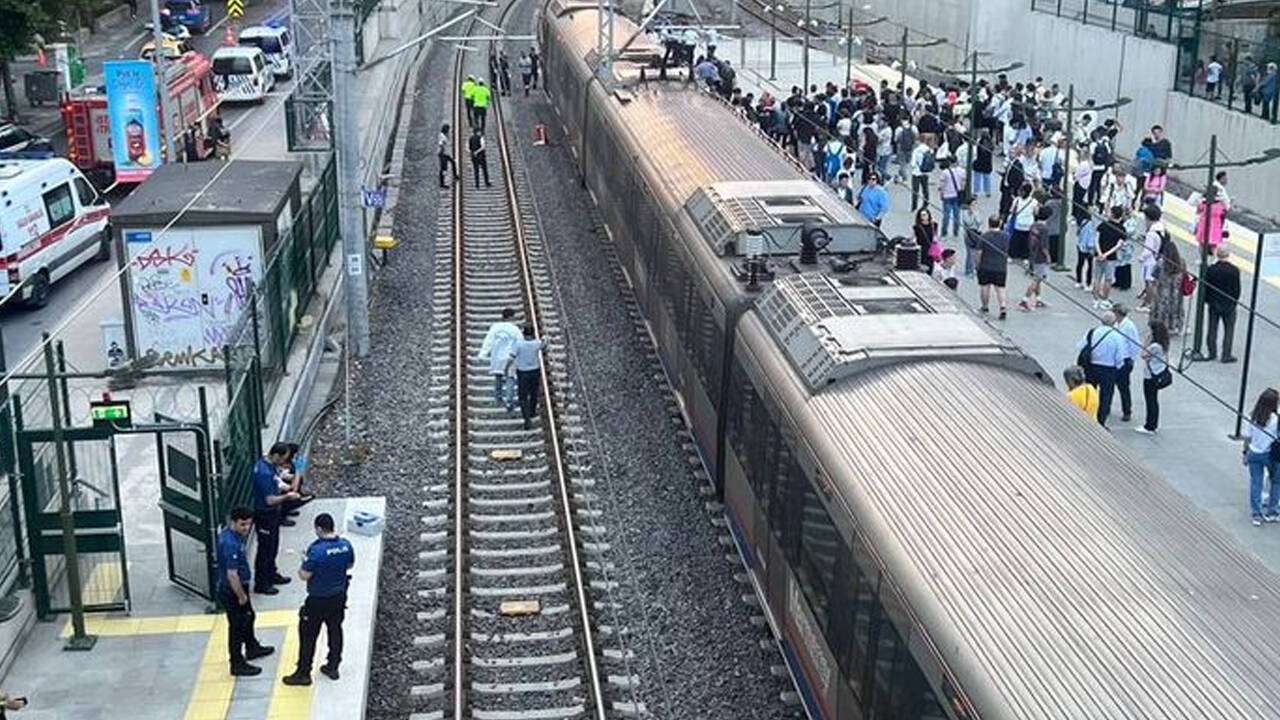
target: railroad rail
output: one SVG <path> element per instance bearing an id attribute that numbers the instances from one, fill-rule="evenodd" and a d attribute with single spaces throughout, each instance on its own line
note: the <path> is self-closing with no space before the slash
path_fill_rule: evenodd
<path id="1" fill-rule="evenodd" d="M 600 557 L 608 543 L 580 538 L 604 533 L 594 522 L 578 527 L 579 517 L 594 518 L 595 511 L 581 505 L 590 488 L 583 427 L 572 411 L 564 346 L 530 188 L 516 168 L 499 95 L 494 87 L 484 134 L 493 185 L 474 187 L 466 140 L 471 131 L 459 88 L 468 74 L 487 78 L 487 54 L 473 47 L 456 50 L 451 81 L 454 152 L 462 178 L 453 184 L 450 209 L 441 208 L 438 221 L 433 301 L 432 397 L 429 428 L 443 452 L 437 459 L 441 468 L 427 487 L 419 576 L 427 609 L 419 613 L 415 645 L 423 657 L 412 664 L 424 680 L 413 688 L 413 720 L 529 720 L 577 717 L 606 720 L 620 703 L 607 704 L 588 590 L 607 595 L 613 583 L 587 574 L 610 566 Z M 543 354 L 539 420 L 527 431 L 520 416 L 495 403 L 489 362 L 478 357 L 483 338 L 506 307 L 550 342 Z M 514 3 L 507 3 L 496 20 L 499 28 Z M 473 20 L 468 35 L 490 30 Z"/>

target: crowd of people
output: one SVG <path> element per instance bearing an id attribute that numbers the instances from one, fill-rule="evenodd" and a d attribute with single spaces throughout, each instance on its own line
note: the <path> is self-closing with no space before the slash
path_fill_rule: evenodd
<path id="1" fill-rule="evenodd" d="M 1042 81 L 1012 82 L 1003 74 L 975 85 L 919 83 L 916 88 L 880 82 L 878 89 L 854 79 L 847 85 L 793 87 L 785 98 L 763 92 L 759 98 L 735 86 L 732 65 L 715 57 L 713 47 L 694 59 L 685 41 L 674 55 L 693 63 L 690 78 L 725 98 L 742 115 L 807 166 L 872 223 L 880 227 L 891 207 L 885 184 L 909 184 L 913 219 L 910 237 L 895 237 L 892 242 L 919 246 L 921 268 L 954 290 L 962 277 L 974 277 L 979 287 L 979 312 L 1008 318 L 1008 268 L 1023 265 L 1031 278 L 1016 307 L 1027 314 L 1049 306 L 1043 291 L 1052 265 L 1067 262 L 1065 242 L 1074 236 L 1076 255 L 1073 277 L 1076 288 L 1087 293 L 1101 321 L 1078 340 L 1076 362 L 1064 372 L 1070 401 L 1106 427 L 1117 394 L 1124 423 L 1134 416 L 1133 376 L 1140 366 L 1145 416 L 1134 431 L 1154 435 L 1160 428 L 1160 393 L 1174 383 L 1172 339 L 1190 332 L 1185 312 L 1198 282 L 1206 282 L 1207 334 L 1203 359 L 1231 363 L 1235 318 L 1241 291 L 1239 269 L 1231 262 L 1226 218 L 1232 207 L 1226 172 L 1217 173 L 1211 198 L 1193 194 L 1189 201 L 1196 213 L 1194 236 L 1214 261 L 1201 279 L 1192 273 L 1165 225 L 1162 209 L 1174 153 L 1161 125 L 1151 126 L 1131 159 L 1117 156 L 1117 139 L 1126 128 L 1085 102 L 1067 122 L 1066 99 L 1058 85 Z M 1251 438 L 1244 455 L 1251 476 L 1251 506 L 1255 524 L 1280 520 L 1275 474 L 1280 469 L 1275 390 L 1266 392 L 1250 417 Z M 976 199 L 998 197 L 997 210 L 983 218 L 976 210 Z M 1131 308 L 1113 298 L 1113 290 L 1135 290 L 1136 304 Z M 1263 478 L 1269 474 L 1273 484 L 1267 509 L 1259 508 Z M 963 267 L 958 268 L 957 250 L 965 251 Z"/>

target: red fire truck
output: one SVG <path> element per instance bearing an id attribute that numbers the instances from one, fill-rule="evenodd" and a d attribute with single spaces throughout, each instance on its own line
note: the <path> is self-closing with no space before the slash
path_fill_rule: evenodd
<path id="1" fill-rule="evenodd" d="M 197 159 L 206 159 L 214 152 L 205 142 L 210 121 L 219 113 L 219 100 L 212 84 L 210 63 L 205 56 L 197 52 L 187 52 L 179 58 L 169 61 L 165 69 L 167 90 L 172 110 L 179 122 L 174 123 L 174 129 L 169 131 L 161 117 L 161 128 L 174 139 L 169 162 L 179 158 L 184 153 L 183 133 L 194 126 L 196 133 L 194 147 Z M 68 159 L 103 188 L 115 181 L 106 95 L 94 89 L 67 96 L 61 107 L 68 144 Z M 157 96 L 157 111 L 162 107 Z"/>

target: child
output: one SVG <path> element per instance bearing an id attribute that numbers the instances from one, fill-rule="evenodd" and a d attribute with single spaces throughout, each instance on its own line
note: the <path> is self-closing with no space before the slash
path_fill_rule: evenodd
<path id="1" fill-rule="evenodd" d="M 961 214 L 960 219 L 966 252 L 964 276 L 969 277 L 974 276 L 982 229 L 981 221 L 973 207 L 973 197 L 965 193 L 962 197 Z"/>
<path id="2" fill-rule="evenodd" d="M 935 263 L 932 273 L 935 278 L 950 289 L 954 291 L 958 288 L 958 280 L 955 269 L 956 261 L 955 256 L 957 252 L 953 249 L 947 248 L 942 251 L 940 262 Z"/>

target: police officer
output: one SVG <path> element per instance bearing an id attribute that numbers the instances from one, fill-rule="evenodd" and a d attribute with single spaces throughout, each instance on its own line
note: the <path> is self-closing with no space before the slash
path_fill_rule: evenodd
<path id="1" fill-rule="evenodd" d="M 217 597 L 227 615 L 230 671 L 232 676 L 255 676 L 263 670 L 247 661 L 271 655 L 275 648 L 260 644 L 254 633 L 255 614 L 248 594 L 251 576 L 247 558 L 247 541 L 254 515 L 249 508 L 241 506 L 232 509 L 227 524 L 220 530 L 217 541 L 218 579 Z"/>
<path id="2" fill-rule="evenodd" d="M 319 513 L 314 522 L 317 539 L 308 548 L 298 576 L 307 583 L 307 598 L 299 613 L 299 627 L 300 645 L 298 663 L 294 674 L 282 678 L 285 685 L 311 685 L 310 672 L 321 624 L 325 625 L 329 649 L 327 661 L 319 670 L 333 680 L 338 680 L 343 642 L 342 626 L 347 596 L 348 572 L 354 563 L 354 551 L 349 541 L 337 535 L 332 516 L 327 513 Z"/>
<path id="3" fill-rule="evenodd" d="M 285 443 L 274 443 L 265 458 L 259 458 L 255 464 L 252 477 L 252 493 L 254 504 L 253 518 L 257 529 L 258 544 L 255 559 L 254 574 L 257 579 L 254 591 L 261 594 L 273 595 L 279 592 L 275 585 L 287 584 L 291 580 L 279 574 L 276 564 L 279 542 L 279 532 L 282 516 L 282 502 L 301 499 L 299 493 L 288 489 L 288 484 L 281 482 L 278 472 L 289 456 L 289 446 Z"/>

